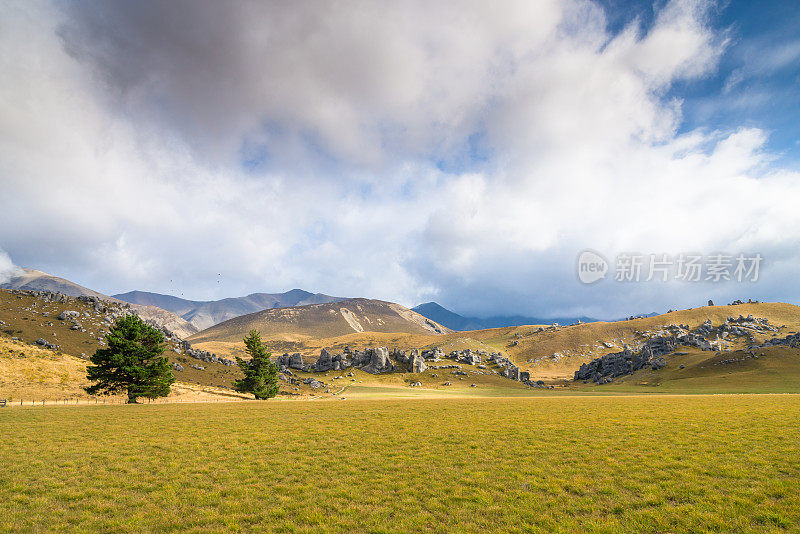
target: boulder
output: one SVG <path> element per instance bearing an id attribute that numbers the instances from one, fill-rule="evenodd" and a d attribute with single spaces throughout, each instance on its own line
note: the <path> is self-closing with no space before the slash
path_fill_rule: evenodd
<path id="1" fill-rule="evenodd" d="M 320 353 L 320 355 L 313 369 L 318 372 L 325 372 L 333 369 L 333 357 L 327 349 L 323 348 Z"/>
<path id="2" fill-rule="evenodd" d="M 367 365 L 371 362 L 371 355 L 369 351 L 373 349 L 368 349 L 364 351 L 354 351 L 351 353 L 352 359 L 352 365 L 355 367 L 361 367 Z"/>
<path id="3" fill-rule="evenodd" d="M 519 380 L 519 368 L 512 364 L 507 364 L 500 372 L 501 376 L 508 378 L 512 380 Z"/>
<path id="4" fill-rule="evenodd" d="M 481 363 L 481 358 L 479 354 L 475 353 L 468 349 L 460 354 L 458 360 L 464 363 L 471 365 L 477 365 Z"/>
<path id="5" fill-rule="evenodd" d="M 427 368 L 424 358 L 416 352 L 411 358 L 408 364 L 409 371 L 413 373 L 419 373 L 424 372 Z"/>
<path id="6" fill-rule="evenodd" d="M 444 352 L 438 347 L 426 350 L 422 352 L 422 357 L 426 360 L 430 361 L 437 362 L 445 358 Z"/>
<path id="7" fill-rule="evenodd" d="M 412 349 L 408 355 L 404 350 L 394 349 L 390 354 L 397 362 L 405 364 L 409 364 L 412 359 L 418 355 L 418 349 Z"/>
<path id="8" fill-rule="evenodd" d="M 316 389 L 323 387 L 323 384 L 316 379 L 312 377 L 308 377 L 310 378 L 306 378 L 303 382 L 311 387 L 311 388 Z"/>
<path id="9" fill-rule="evenodd" d="M 369 358 L 369 363 L 363 367 L 363 371 L 373 374 L 376 374 L 390 372 L 394 369 L 394 367 L 389 357 L 389 350 L 385 347 L 369 348 L 365 352 Z"/>
<path id="10" fill-rule="evenodd" d="M 293 353 L 289 358 L 289 367 L 293 369 L 302 370 L 304 367 L 302 355 L 299 353 Z"/>
<path id="11" fill-rule="evenodd" d="M 575 372 L 574 380 L 591 380 L 602 385 L 610 382 L 617 377 L 630 374 L 649 366 L 652 370 L 659 370 L 667 364 L 663 356 L 674 352 L 676 347 L 679 342 L 684 344 L 689 344 L 687 338 L 684 343 L 680 339 L 689 336 L 669 337 L 659 337 L 650 338 L 639 351 L 635 352 L 626 346 L 624 350 L 620 352 L 608 354 L 584 364 Z M 708 344 L 702 337 L 696 336 L 704 342 Z"/>

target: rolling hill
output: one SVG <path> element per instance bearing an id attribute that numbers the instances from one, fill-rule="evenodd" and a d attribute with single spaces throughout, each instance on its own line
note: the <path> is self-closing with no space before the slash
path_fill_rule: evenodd
<path id="1" fill-rule="evenodd" d="M 289 307 L 337 302 L 345 299 L 322 294 L 315 294 L 299 289 L 293 289 L 283 293 L 255 293 L 242 297 L 227 298 L 214 301 L 194 301 L 168 295 L 139 291 L 133 291 L 126 293 L 113 295 L 113 297 L 132 304 L 156 306 L 176 314 L 196 327 L 198 331 L 240 316 L 267 309 Z"/>
<path id="2" fill-rule="evenodd" d="M 413 334 L 427 334 L 436 335 L 450 333 L 449 329 L 398 304 L 383 301 L 357 298 L 331 303 L 306 305 L 286 308 L 272 308 L 234 318 L 209 328 L 189 338 L 193 343 L 212 342 L 239 342 L 252 329 L 258 330 L 264 338 L 291 340 L 316 339 L 333 337 L 359 332 L 397 332 Z"/>
<path id="3" fill-rule="evenodd" d="M 8 282 L 0 284 L 0 289 L 12 290 L 16 289 L 25 290 L 59 292 L 65 295 L 73 297 L 85 296 L 96 297 L 102 300 L 119 304 L 122 300 L 102 294 L 65 279 L 32 269 L 22 268 L 22 274 L 11 278 Z M 199 331 L 199 329 L 174 313 L 149 303 L 131 303 L 131 310 L 144 319 L 155 323 L 172 331 L 181 337 L 186 337 Z"/>
<path id="4" fill-rule="evenodd" d="M 739 338 L 726 339 L 727 349 L 720 351 L 703 351 L 684 346 L 674 354 L 666 356 L 667 366 L 661 371 L 641 371 L 608 385 L 585 384 L 572 381 L 574 373 L 582 364 L 609 353 L 620 351 L 625 345 L 636 347 L 669 325 L 683 324 L 695 329 L 707 320 L 718 326 L 730 316 L 749 315 L 766 318 L 779 329 L 774 332 L 755 335 L 756 341 L 761 343 L 774 335 L 779 337 L 800 330 L 800 307 L 784 303 L 750 303 L 730 306 L 707 306 L 629 320 L 587 323 L 559 327 L 530 325 L 438 334 L 418 330 L 414 332 L 368 331 L 336 334 L 348 328 L 331 328 L 314 323 L 327 315 L 316 312 L 295 318 L 295 324 L 288 317 L 271 324 L 267 318 L 260 325 L 266 344 L 273 353 L 300 352 L 312 361 L 323 347 L 339 353 L 346 347 L 357 349 L 380 346 L 403 349 L 440 347 L 444 352 L 467 349 L 500 352 L 533 377 L 556 385 L 587 392 L 652 392 L 663 391 L 690 392 L 695 388 L 706 392 L 775 391 L 797 391 L 800 386 L 800 349 L 780 347 L 764 349 L 765 359 L 720 365 L 720 361 L 739 360 L 747 345 Z M 224 323 L 226 331 L 210 329 L 190 338 L 194 346 L 228 356 L 243 355 L 242 339 L 249 327 L 256 327 L 258 320 L 251 320 L 235 328 L 232 322 Z"/>
<path id="5" fill-rule="evenodd" d="M 559 390 L 580 393 L 653 393 L 800 392 L 800 348 L 783 346 L 758 346 L 773 336 L 782 337 L 800 330 L 800 307 L 783 303 L 755 303 L 727 306 L 713 306 L 682 310 L 647 318 L 609 322 L 586 323 L 559 327 L 534 325 L 454 332 L 394 303 L 364 299 L 350 299 L 342 302 L 265 310 L 226 321 L 190 337 L 193 349 L 211 351 L 223 357 L 244 356 L 242 339 L 252 327 L 260 331 L 270 352 L 301 352 L 308 361 L 314 361 L 323 347 L 340 354 L 346 346 L 355 349 L 382 346 L 401 349 L 438 347 L 446 353 L 456 350 L 499 352 L 536 380 L 542 380 Z M 85 364 L 84 358 L 98 348 L 110 322 L 109 316 L 125 312 L 127 303 L 109 304 L 109 311 L 99 311 L 88 301 L 72 298 L 51 301 L 34 293 L 0 291 L 0 343 L 0 396 L 49 391 L 79 391 L 74 379 Z M 579 365 L 627 346 L 635 348 L 670 325 L 685 325 L 695 330 L 708 320 L 715 326 L 740 315 L 767 318 L 773 330 L 754 334 L 754 340 L 734 336 L 724 339 L 724 347 L 705 351 L 688 346 L 666 355 L 664 369 L 643 369 L 604 385 L 571 380 Z M 172 340 L 167 355 L 171 361 L 184 367 L 177 375 L 182 382 L 227 387 L 238 374 L 237 367 L 190 359 L 179 340 Z M 402 373 L 378 377 L 356 370 L 356 378 L 365 395 L 405 395 L 410 377 Z M 525 386 L 498 376 L 492 369 L 469 369 L 469 382 L 503 396 L 525 391 Z M 427 388 L 427 394 L 440 394 L 443 378 L 435 369 L 412 375 Z M 281 383 L 288 395 L 303 395 L 313 393 L 303 385 Z M 45 355 L 36 343 L 40 337 L 60 348 Z M 77 310 L 81 317 L 65 320 L 57 318 L 65 310 Z M 459 394 L 472 395 L 465 382 L 463 390 Z M 324 381 L 326 376 L 310 375 Z"/>

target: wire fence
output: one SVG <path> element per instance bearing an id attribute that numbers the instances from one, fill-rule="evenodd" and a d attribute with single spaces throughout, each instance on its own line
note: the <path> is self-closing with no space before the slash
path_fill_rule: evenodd
<path id="1" fill-rule="evenodd" d="M 105 397 L 98 397 L 84 398 L 78 397 L 76 398 L 37 399 L 24 398 L 0 399 L 0 408 L 4 407 L 25 406 L 45 406 L 84 405 L 125 404 L 127 400 L 123 398 Z"/>
<path id="2" fill-rule="evenodd" d="M 0 408 L 9 407 L 64 406 L 122 405 L 128 404 L 126 397 L 79 397 L 77 398 L 45 399 L 0 399 Z M 155 399 L 139 398 L 137 404 L 158 404 L 191 403 L 235 402 L 247 399 L 230 395 L 219 395 L 209 392 L 200 392 L 208 396 L 201 397 L 194 395 L 185 397 L 181 396 L 159 398 Z"/>

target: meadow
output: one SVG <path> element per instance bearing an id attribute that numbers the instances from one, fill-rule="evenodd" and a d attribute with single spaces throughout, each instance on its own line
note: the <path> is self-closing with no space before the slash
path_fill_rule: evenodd
<path id="1" fill-rule="evenodd" d="M 519 532 L 769 532 L 800 529 L 800 395 L 651 395 L 647 396 L 559 396 L 519 398 L 422 399 L 219 403 L 0 409 L 0 531 L 123 531 L 410 532 L 500 531 Z"/>

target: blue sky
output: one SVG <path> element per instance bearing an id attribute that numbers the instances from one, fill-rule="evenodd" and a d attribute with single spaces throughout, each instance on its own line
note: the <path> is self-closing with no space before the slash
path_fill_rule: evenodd
<path id="1" fill-rule="evenodd" d="M 798 161 L 800 46 L 800 7 L 788 2 L 508 0 L 499 8 L 484 2 L 328 2 L 289 4 L 242 2 L 5 2 L 0 7 L 0 101 L 15 104 L 0 108 L 0 186 L 14 194 L 0 226 L 0 247 L 15 264 L 45 270 L 106 293 L 141 289 L 204 299 L 300 288 L 337 295 L 380 298 L 411 306 L 431 299 L 465 315 L 616 316 L 744 298 L 799 302 L 800 226 Z M 586 248 L 612 259 L 621 253 L 763 253 L 763 278 L 752 284 L 613 283 L 580 284 L 575 271 L 576 257 Z"/>
<path id="2" fill-rule="evenodd" d="M 684 122 L 682 129 L 686 131 L 699 127 L 731 129 L 744 125 L 759 127 L 769 132 L 768 148 L 779 157 L 779 163 L 797 168 L 800 136 L 800 25 L 800 5 L 796 2 L 760 2 L 733 1 L 719 9 L 717 16 L 713 18 L 715 27 L 729 32 L 730 43 L 722 56 L 717 74 L 673 89 L 672 94 L 684 100 Z"/>

